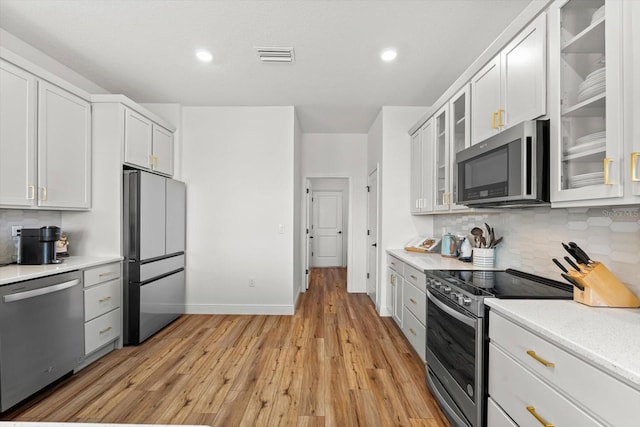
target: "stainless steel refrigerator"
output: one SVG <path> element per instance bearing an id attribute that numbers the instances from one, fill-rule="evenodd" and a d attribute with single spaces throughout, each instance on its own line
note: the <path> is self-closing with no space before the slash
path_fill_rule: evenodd
<path id="1" fill-rule="evenodd" d="M 124 344 L 139 344 L 185 313 L 185 242 L 186 220 L 186 188 L 183 182 L 139 170 L 124 170 L 124 218 L 123 237 L 125 258 L 124 279 Z"/>

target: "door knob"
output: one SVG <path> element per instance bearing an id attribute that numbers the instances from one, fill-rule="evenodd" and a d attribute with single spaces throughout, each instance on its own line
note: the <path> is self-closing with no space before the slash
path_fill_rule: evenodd
<path id="1" fill-rule="evenodd" d="M 338 231 L 338 234 L 342 234 L 342 231 Z"/>
<path id="2" fill-rule="evenodd" d="M 370 246 L 377 247 L 377 243 L 374 243 Z"/>
<path id="3" fill-rule="evenodd" d="M 308 238 L 312 239 L 315 237 L 311 236 Z"/>

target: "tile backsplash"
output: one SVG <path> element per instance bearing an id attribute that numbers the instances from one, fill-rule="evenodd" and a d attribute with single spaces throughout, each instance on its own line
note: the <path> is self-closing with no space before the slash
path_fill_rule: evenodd
<path id="1" fill-rule="evenodd" d="M 47 225 L 52 225 L 61 226 L 61 211 L 31 210 L 0 209 L 0 264 L 8 263 L 14 261 L 16 242 L 15 238 L 11 237 L 11 227 L 15 225 L 20 225 L 26 228 L 38 228 Z"/>
<path id="2" fill-rule="evenodd" d="M 605 207 L 554 209 L 546 207 L 519 209 L 505 209 L 498 212 L 434 216 L 434 229 L 438 234 L 444 229 L 448 232 L 459 234 L 467 234 L 474 225 L 484 229 L 485 222 L 495 229 L 496 236 L 503 236 L 505 240 L 496 248 L 496 266 L 500 268 L 514 268 L 562 281 L 559 268 L 552 263 L 552 258 L 562 259 L 567 254 L 560 243 L 574 241 L 593 259 L 603 263 L 640 298 L 640 209 L 639 205 L 625 207 Z"/>

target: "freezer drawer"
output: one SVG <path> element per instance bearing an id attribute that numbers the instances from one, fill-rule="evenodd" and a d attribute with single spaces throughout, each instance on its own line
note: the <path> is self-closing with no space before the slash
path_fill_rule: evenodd
<path id="1" fill-rule="evenodd" d="M 141 342 L 145 340 L 184 313 L 185 297 L 185 271 L 181 271 L 145 284 L 140 287 L 140 317 L 139 334 Z"/>

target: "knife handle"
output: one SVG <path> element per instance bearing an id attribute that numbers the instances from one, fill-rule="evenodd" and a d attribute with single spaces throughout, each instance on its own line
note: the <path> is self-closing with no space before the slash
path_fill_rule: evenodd
<path id="1" fill-rule="evenodd" d="M 564 273 L 568 273 L 568 270 L 555 258 L 552 259 L 552 260 Z"/>
<path id="2" fill-rule="evenodd" d="M 584 291 L 584 286 L 583 286 L 577 282 L 577 281 L 566 274 L 562 273 L 561 272 L 561 276 L 571 284 L 579 289 L 579 290 Z"/>
<path id="3" fill-rule="evenodd" d="M 567 263 L 578 272 L 582 272 L 582 271 L 569 257 L 565 256 L 564 258 Z"/>

